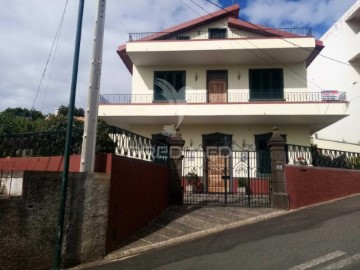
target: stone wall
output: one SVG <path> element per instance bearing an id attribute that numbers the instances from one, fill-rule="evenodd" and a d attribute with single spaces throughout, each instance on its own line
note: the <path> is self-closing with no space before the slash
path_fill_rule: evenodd
<path id="1" fill-rule="evenodd" d="M 56 231 L 61 179 L 61 172 L 24 172 L 22 198 L 0 199 L 0 253 L 1 269 L 51 269 Z M 100 258 L 105 255 L 105 246 L 108 215 L 108 200 L 110 184 L 109 175 L 97 173 L 70 173 L 69 178 L 64 231 L 63 254 L 63 266 L 70 266 Z"/>

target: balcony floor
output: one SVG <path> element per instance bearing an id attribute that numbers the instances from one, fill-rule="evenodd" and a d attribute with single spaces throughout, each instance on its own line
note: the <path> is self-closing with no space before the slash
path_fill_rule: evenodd
<path id="1" fill-rule="evenodd" d="M 345 103 L 337 102 L 333 103 L 329 102 L 305 103 L 279 103 L 259 102 L 257 103 L 221 104 L 133 104 L 118 105 L 112 104 L 99 106 L 99 117 L 112 125 L 123 127 L 125 128 L 134 124 L 141 125 L 160 124 L 164 125 L 178 123 L 180 120 L 182 124 L 196 125 L 201 124 L 209 125 L 216 124 L 257 124 L 278 125 L 282 124 L 301 125 L 308 125 L 312 133 L 316 132 L 332 124 L 349 115 L 348 107 Z"/>
<path id="2" fill-rule="evenodd" d="M 207 65 L 215 63 L 220 64 L 246 64 L 250 63 L 254 64 L 266 62 L 276 64 L 279 60 L 283 63 L 292 63 L 305 62 L 315 47 L 315 39 L 311 37 L 303 37 L 301 38 L 279 39 L 271 38 L 212 40 L 171 41 L 154 41 L 148 42 L 144 41 L 127 43 L 126 51 L 133 64 L 138 65 L 180 65 L 184 64 L 189 65 Z"/>

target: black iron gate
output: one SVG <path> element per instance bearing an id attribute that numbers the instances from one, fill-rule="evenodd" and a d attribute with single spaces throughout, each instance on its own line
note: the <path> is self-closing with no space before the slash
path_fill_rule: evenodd
<path id="1" fill-rule="evenodd" d="M 266 150 L 260 151 L 233 150 L 229 148 L 212 146 L 205 149 L 194 150 L 190 149 L 184 151 L 183 170 L 183 176 L 182 183 L 184 204 L 219 205 L 235 205 L 253 207 L 270 207 L 271 181 L 271 171 L 270 152 Z"/>

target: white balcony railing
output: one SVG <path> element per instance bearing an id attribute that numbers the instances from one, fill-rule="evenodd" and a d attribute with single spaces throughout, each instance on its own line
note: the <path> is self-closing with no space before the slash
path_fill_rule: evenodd
<path id="1" fill-rule="evenodd" d="M 259 94 L 239 93 L 217 94 L 211 94 L 211 97 L 206 93 L 186 93 L 184 97 L 179 97 L 175 100 L 162 95 L 146 94 L 104 94 L 100 95 L 100 104 L 143 104 L 152 103 L 156 104 L 163 103 L 208 103 L 241 103 L 261 101 L 274 102 L 294 102 L 299 103 L 322 102 L 347 102 L 346 92 L 334 91 L 323 91 L 321 92 L 299 92 L 277 93 L 263 93 Z"/>

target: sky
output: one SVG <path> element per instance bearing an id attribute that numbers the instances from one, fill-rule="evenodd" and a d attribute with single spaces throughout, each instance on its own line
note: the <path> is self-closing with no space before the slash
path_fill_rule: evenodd
<path id="1" fill-rule="evenodd" d="M 54 49 L 45 73 L 44 70 L 63 11 L 67 0 L 46 1 L 42 0 L 13 0 L 9 1 L 1 0 L 4 4 L 0 12 L 1 23 L 0 28 L 1 41 L 0 46 L 0 89 L 1 93 L 0 106 L 0 111 L 10 107 L 34 108 L 45 113 L 52 113 L 57 106 L 69 104 L 72 68 L 78 7 L 79 0 L 68 0 L 67 7 L 59 40 Z M 163 29 L 206 14 L 204 10 L 212 12 L 219 8 L 204 0 L 192 0 L 201 5 L 202 9 L 195 5 L 189 0 L 107 0 L 102 71 L 101 86 L 101 93 L 105 94 L 116 93 L 131 93 L 131 78 L 130 74 L 116 53 L 117 46 L 127 42 L 129 32 L 148 32 L 159 31 Z M 240 17 L 250 21 L 272 27 L 312 27 L 313 32 L 318 39 L 357 0 L 214 0 L 213 2 L 225 7 L 235 3 L 240 3 Z M 93 39 L 94 22 L 97 4 L 97 0 L 86 0 L 85 4 L 76 99 L 76 107 L 86 107 L 89 81 Z"/>

